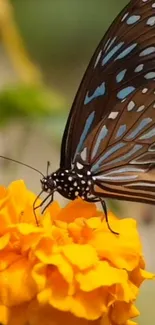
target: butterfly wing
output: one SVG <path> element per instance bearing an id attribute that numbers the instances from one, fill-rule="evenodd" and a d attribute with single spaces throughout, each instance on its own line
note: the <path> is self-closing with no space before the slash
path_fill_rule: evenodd
<path id="1" fill-rule="evenodd" d="M 76 156 L 76 163 L 83 165 L 87 165 L 92 166 L 90 170 L 93 176 L 94 184 L 94 192 L 95 196 L 113 197 L 119 199 L 140 201 L 152 204 L 155 200 L 155 82 L 149 82 L 146 87 L 141 87 L 133 94 L 128 97 L 125 101 L 118 103 L 115 107 L 95 128 L 85 141 L 83 149 L 81 153 Z"/>
<path id="2" fill-rule="evenodd" d="M 140 86 L 149 82 L 150 80 L 155 78 L 155 6 L 153 1 L 132 0 L 119 15 L 109 29 L 105 36 L 101 41 L 94 54 L 87 69 L 80 86 L 72 106 L 66 126 L 63 137 L 61 149 L 61 156 L 60 167 L 69 169 L 76 156 L 82 149 L 85 140 L 102 119 L 105 119 L 108 114 L 113 111 L 113 108 L 134 93 Z"/>

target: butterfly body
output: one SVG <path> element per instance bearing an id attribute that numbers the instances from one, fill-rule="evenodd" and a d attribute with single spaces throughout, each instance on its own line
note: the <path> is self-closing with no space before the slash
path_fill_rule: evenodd
<path id="1" fill-rule="evenodd" d="M 42 190 L 48 192 L 53 200 L 53 192 L 57 191 L 65 197 L 73 200 L 78 196 L 87 201 L 101 201 L 103 206 L 103 198 L 110 198 L 155 204 L 155 0 L 130 0 L 128 4 L 115 20 L 98 46 L 87 68 L 69 114 L 62 141 L 61 149 L 60 168 L 54 173 L 44 178 L 42 182 Z"/>
<path id="2" fill-rule="evenodd" d="M 90 201 L 91 200 L 90 195 L 92 192 L 93 179 L 91 173 L 88 169 L 87 167 L 84 167 L 82 171 L 76 167 L 75 169 L 74 166 L 71 170 L 59 169 L 55 172 L 41 180 L 42 188 L 45 192 L 53 193 L 53 191 L 57 191 L 58 192 L 63 196 L 68 199 L 73 200 L 78 197 L 81 197 L 82 199 Z M 78 162 L 77 165 L 78 166 Z"/>

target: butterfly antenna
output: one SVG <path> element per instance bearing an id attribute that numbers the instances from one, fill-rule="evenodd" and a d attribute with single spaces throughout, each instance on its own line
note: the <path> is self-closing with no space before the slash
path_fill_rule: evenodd
<path id="1" fill-rule="evenodd" d="M 37 169 L 29 165 L 16 160 L 14 160 L 14 159 L 3 156 L 0 155 L 0 158 L 13 162 L 17 163 L 24 166 L 29 168 L 37 172 L 44 177 L 44 174 L 42 173 Z"/>
<path id="2" fill-rule="evenodd" d="M 50 161 L 47 161 L 47 167 L 46 174 L 48 177 L 49 173 Z"/>

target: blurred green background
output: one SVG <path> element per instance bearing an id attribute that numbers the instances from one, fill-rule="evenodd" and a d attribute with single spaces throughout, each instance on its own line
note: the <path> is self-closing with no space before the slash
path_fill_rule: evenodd
<path id="1" fill-rule="evenodd" d="M 128 1 L 121 0 L 29 0 L 0 0 L 0 7 L 0 84 L 0 154 L 25 162 L 45 172 L 47 159 L 51 161 L 51 170 L 58 169 L 61 138 L 69 110 L 83 74 L 90 59 L 98 43 L 109 25 Z M 123 217 L 135 217 L 138 221 L 148 267 L 150 271 L 155 271 L 154 245 L 155 237 L 154 209 L 148 206 L 134 203 L 121 203 L 110 201 L 108 205 Z M 40 189 L 40 180 L 37 174 L 23 167 L 0 160 L 0 172 L 1 182 L 6 185 L 16 178 L 23 178 L 30 189 L 38 193 Z M 155 285 L 147 282 L 142 289 L 138 304 L 141 314 L 138 322 L 142 325 L 154 325 L 155 312 L 153 307 L 155 296 Z M 64 204 L 63 198 L 57 195 L 60 202 Z"/>

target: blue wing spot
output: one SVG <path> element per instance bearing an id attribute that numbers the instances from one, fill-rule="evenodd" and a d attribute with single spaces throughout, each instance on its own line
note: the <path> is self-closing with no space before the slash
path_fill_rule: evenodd
<path id="1" fill-rule="evenodd" d="M 115 139 L 119 138 L 121 136 L 125 133 L 127 128 L 125 124 L 123 125 L 121 125 L 118 130 L 116 134 L 116 135 Z"/>
<path id="2" fill-rule="evenodd" d="M 155 136 L 155 128 L 153 128 L 153 129 L 141 136 L 139 139 L 142 140 L 150 139 L 151 137 Z"/>
<path id="3" fill-rule="evenodd" d="M 104 66 L 112 57 L 119 49 L 123 46 L 124 42 L 120 42 L 118 45 L 114 46 L 114 48 L 103 58 L 102 62 L 102 66 Z"/>
<path id="4" fill-rule="evenodd" d="M 123 100 L 124 99 L 135 90 L 135 87 L 131 86 L 127 86 L 129 87 L 124 88 L 120 91 L 117 93 L 117 98 Z"/>
<path id="5" fill-rule="evenodd" d="M 140 20 L 141 16 L 139 15 L 134 15 L 130 16 L 127 20 L 126 23 L 129 25 L 135 24 L 136 22 Z"/>
<path id="6" fill-rule="evenodd" d="M 141 121 L 140 121 L 139 125 L 135 128 L 135 130 L 130 133 L 129 136 L 126 137 L 127 140 L 131 140 L 139 134 L 137 133 L 140 133 L 144 127 L 145 128 L 151 121 L 152 123 L 152 119 L 150 118 L 145 118 Z"/>
<path id="7" fill-rule="evenodd" d="M 108 176 L 110 175 L 104 176 L 105 175 L 101 176 L 95 176 L 96 181 L 97 180 L 104 181 L 116 182 L 117 181 L 129 181 L 137 178 L 139 176 L 137 175 L 120 176 Z"/>
<path id="8" fill-rule="evenodd" d="M 150 46 L 152 47 L 149 47 L 143 50 L 139 55 L 141 57 L 142 56 L 146 56 L 155 52 L 155 47 L 154 46 Z"/>
<path id="9" fill-rule="evenodd" d="M 137 66 L 134 71 L 137 73 L 137 72 L 141 72 L 143 70 L 144 66 L 144 64 L 141 64 Z"/>
<path id="10" fill-rule="evenodd" d="M 105 95 L 106 90 L 105 87 L 105 82 L 104 82 L 98 87 L 97 88 L 91 96 L 88 95 L 88 91 L 87 93 L 84 101 L 84 105 L 88 104 L 90 102 L 94 99 L 101 96 Z"/>
<path id="11" fill-rule="evenodd" d="M 124 173 L 133 172 L 141 172 L 145 170 L 141 168 L 136 168 L 132 166 L 130 167 L 125 167 L 114 170 L 111 171 L 105 174 L 106 175 L 116 175 L 114 174 L 118 175 L 120 172 L 120 174 Z M 97 180 L 97 177 L 96 178 Z"/>
<path id="12" fill-rule="evenodd" d="M 125 180 L 129 179 L 129 180 L 133 178 L 133 177 L 136 178 L 139 176 L 137 175 L 132 175 L 122 176 L 118 176 L 121 174 L 133 172 L 132 173 L 144 172 L 144 169 L 140 168 L 128 167 L 124 167 L 119 169 L 113 170 L 110 172 L 106 173 L 102 175 L 99 175 L 95 176 L 95 179 L 98 180 L 110 180 L 115 182 L 117 180 Z"/>
<path id="13" fill-rule="evenodd" d="M 136 144 L 129 152 L 124 155 L 122 155 L 115 159 L 103 165 L 106 166 L 111 164 L 122 163 L 122 161 L 129 158 L 133 155 L 143 147 L 143 145 Z"/>
<path id="14" fill-rule="evenodd" d="M 153 16 L 148 19 L 146 24 L 150 26 L 151 26 L 155 25 L 155 16 Z"/>
<path id="15" fill-rule="evenodd" d="M 155 72 L 151 72 L 147 73 L 144 77 L 146 78 L 144 79 L 151 79 L 155 78 Z"/>
<path id="16" fill-rule="evenodd" d="M 115 59 L 115 61 L 119 59 L 121 59 L 125 57 L 132 52 L 132 51 L 137 45 L 137 43 L 135 43 L 131 45 L 121 52 Z"/>
<path id="17" fill-rule="evenodd" d="M 85 124 L 83 131 L 81 135 L 79 143 L 77 147 L 76 152 L 74 157 L 76 157 L 77 153 L 80 151 L 81 151 L 83 144 L 85 140 L 92 125 L 95 115 L 95 111 L 93 111 L 88 117 Z"/>
<path id="18" fill-rule="evenodd" d="M 104 125 L 99 133 L 98 137 L 95 144 L 94 148 L 92 152 L 92 157 L 93 159 L 96 154 L 98 150 L 102 140 L 107 136 L 108 132 L 108 130 L 106 126 Z"/>
<path id="19" fill-rule="evenodd" d="M 117 74 L 116 79 L 117 83 L 121 82 L 123 80 L 126 73 L 127 69 L 125 69 L 123 70 Z"/>
<path id="20" fill-rule="evenodd" d="M 98 169 L 99 169 L 101 164 L 102 164 L 105 159 L 106 159 L 111 155 L 121 148 L 125 146 L 126 144 L 122 142 L 120 142 L 118 143 L 111 148 L 98 160 L 96 164 L 92 166 L 91 171 L 94 172 Z"/>

